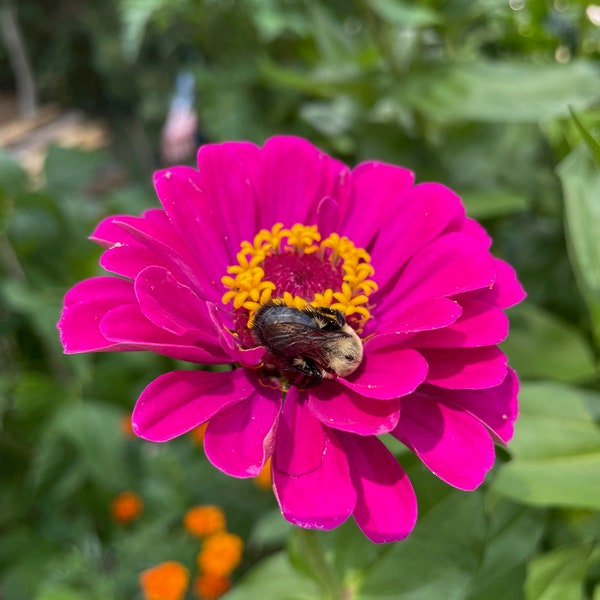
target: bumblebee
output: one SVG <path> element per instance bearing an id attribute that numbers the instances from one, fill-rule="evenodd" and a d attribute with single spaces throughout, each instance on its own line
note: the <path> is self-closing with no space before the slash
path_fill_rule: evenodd
<path id="1" fill-rule="evenodd" d="M 256 342 L 266 348 L 268 354 L 266 366 L 276 368 L 293 383 L 311 385 L 336 377 L 346 377 L 355 371 L 361 363 L 363 356 L 363 345 L 355 331 L 346 323 L 344 315 L 339 310 L 309 306 L 299 309 L 274 301 L 269 301 L 261 306 L 255 314 L 251 330 Z"/>

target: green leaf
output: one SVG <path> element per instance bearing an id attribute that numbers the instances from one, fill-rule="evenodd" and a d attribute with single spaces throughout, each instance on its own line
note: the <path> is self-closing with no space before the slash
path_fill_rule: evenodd
<path id="1" fill-rule="evenodd" d="M 527 209 L 528 205 L 527 199 L 522 195 L 506 189 L 492 189 L 490 190 L 480 190 L 466 191 L 461 194 L 463 200 L 468 214 L 471 218 L 480 219 L 497 218 L 525 210 Z"/>
<path id="2" fill-rule="evenodd" d="M 543 512 L 521 506 L 493 497 L 488 510 L 490 526 L 486 540 L 484 559 L 466 600 L 516 600 L 522 596 L 522 589 L 525 579 L 525 563 L 535 553 L 544 532 L 545 524 Z"/>
<path id="3" fill-rule="evenodd" d="M 600 344 L 600 176 L 600 171 L 584 146 L 579 146 L 559 165 L 558 174 L 562 183 L 564 193 L 566 229 L 570 257 L 582 295 L 588 304 L 592 317 L 596 339 Z"/>
<path id="4" fill-rule="evenodd" d="M 583 336 L 575 329 L 552 314 L 530 303 L 526 303 L 512 309 L 509 314 L 511 321 L 510 334 L 502 346 L 509 358 L 511 364 L 523 378 L 542 378 L 553 379 L 565 382 L 585 382 L 593 379 L 597 374 L 592 349 Z"/>
<path id="5" fill-rule="evenodd" d="M 454 491 L 449 493 L 431 507 L 429 511 L 421 515 L 414 531 L 406 541 L 389 546 L 379 559 L 369 565 L 355 597 L 359 600 L 427 600 L 433 598 L 460 599 L 464 597 L 481 561 L 486 530 L 481 495 L 475 492 L 468 494 Z"/>
<path id="6" fill-rule="evenodd" d="M 492 484 L 492 490 L 523 503 L 542 506 L 571 506 L 600 510 L 600 430 L 595 422 L 600 414 L 600 395 L 559 384 L 550 383 L 524 384 L 520 394 L 520 416 L 515 427 L 515 435 L 509 447 L 514 457 L 512 461 L 502 466 Z"/>
<path id="7" fill-rule="evenodd" d="M 577 128 L 586 144 L 594 159 L 596 166 L 600 168 L 600 144 L 591 134 L 582 123 L 572 108 L 570 108 L 571 116 L 576 125 Z"/>
<path id="8" fill-rule="evenodd" d="M 405 2 L 394 0 L 367 0 L 369 7 L 382 19 L 392 24 L 405 28 L 421 28 L 437 24 L 440 20 L 439 16 L 431 8 L 417 4 L 410 4 Z"/>
<path id="9" fill-rule="evenodd" d="M 569 116 L 569 106 L 581 109 L 597 101 L 600 96 L 600 72 L 596 64 L 583 61 L 572 61 L 567 64 L 538 64 L 498 60 L 494 61 L 481 61 L 456 66 L 439 66 L 402 81 L 402 88 L 398 88 L 398 98 L 424 113 L 433 120 L 443 122 L 461 120 L 492 122 L 536 122 Z"/>
<path id="10" fill-rule="evenodd" d="M 261 598 L 261 600 L 316 600 L 322 597 L 317 586 L 311 579 L 300 574 L 297 570 L 293 568 L 285 552 L 279 552 L 261 562 L 253 569 L 239 582 L 235 586 L 231 592 L 223 596 L 223 600 L 247 600 L 251 598 Z"/>
<path id="11" fill-rule="evenodd" d="M 123 54 L 128 61 L 134 62 L 138 55 L 143 39 L 144 34 L 146 27 L 155 13 L 156 12 L 169 4 L 169 0 L 121 0 L 120 4 L 122 25 L 121 40 Z"/>
<path id="12" fill-rule="evenodd" d="M 528 575 L 525 587 L 525 594 L 526 600 L 580 600 L 584 597 L 583 592 L 584 579 L 592 549 L 591 544 L 583 543 L 576 546 L 561 548 L 546 553 L 532 560 L 528 569 Z"/>

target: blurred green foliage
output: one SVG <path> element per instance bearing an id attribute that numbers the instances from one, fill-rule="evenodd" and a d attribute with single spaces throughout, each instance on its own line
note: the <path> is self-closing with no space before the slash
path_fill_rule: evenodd
<path id="1" fill-rule="evenodd" d="M 600 335 L 600 8 L 576 0 L 421 0 L 328 0 L 117 0 L 95 3 L 20 0 L 17 7 L 42 97 L 104 115 L 114 127 L 117 142 L 110 151 L 89 153 L 53 148 L 46 159 L 43 186 L 33 186 L 9 152 L 0 152 L 0 595 L 10 600 L 139 599 L 138 573 L 162 560 L 179 559 L 192 569 L 198 546 L 182 529 L 181 516 L 195 503 L 215 503 L 225 508 L 229 529 L 243 536 L 248 547 L 228 598 L 385 600 L 453 598 L 471 600 L 600 598 L 600 430 L 600 389 L 597 376 Z M 63 356 L 55 328 L 64 292 L 78 280 L 98 273 L 99 249 L 86 239 L 103 215 L 138 212 L 155 204 L 148 170 L 158 164 L 157 137 L 167 109 L 176 71 L 184 67 L 196 73 L 201 131 L 208 140 L 247 139 L 260 143 L 272 133 L 299 133 L 352 165 L 364 159 L 382 159 L 415 169 L 418 180 L 438 180 L 460 192 L 471 216 L 481 220 L 494 239 L 494 252 L 515 266 L 530 298 L 511 313 L 512 332 L 504 348 L 524 381 L 516 436 L 482 490 L 467 495 L 441 484 L 408 454 L 401 455 L 419 496 L 420 520 L 414 533 L 405 543 L 374 547 L 349 523 L 329 534 L 292 531 L 279 516 L 272 495 L 249 482 L 229 479 L 210 466 L 189 436 L 159 447 L 125 436 L 120 427 L 140 391 L 154 377 L 174 366 L 168 358 L 142 354 Z M 110 501 L 123 489 L 140 493 L 146 506 L 140 520 L 124 527 L 111 520 Z M 131 173 L 128 184 L 99 194 L 92 184 L 115 156 Z M 0 85 L 10 85 L 7 56 L 0 50 Z M 310 561 L 311 546 L 327 557 L 321 565 Z"/>

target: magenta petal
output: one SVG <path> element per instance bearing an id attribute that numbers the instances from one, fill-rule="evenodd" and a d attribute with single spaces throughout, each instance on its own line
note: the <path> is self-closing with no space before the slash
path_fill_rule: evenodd
<path id="1" fill-rule="evenodd" d="M 144 389 L 135 406 L 132 416 L 132 428 L 138 436 L 156 442 L 163 442 L 183 434 L 203 423 L 225 408 L 248 398 L 255 390 L 242 368 L 233 371 L 221 372 L 191 371 L 176 371 L 167 373 L 157 378 Z"/>
<path id="2" fill-rule="evenodd" d="M 425 332 L 419 334 L 411 338 L 411 345 L 420 348 L 442 348 L 487 346 L 497 344 L 503 341 L 508 333 L 508 319 L 501 309 L 488 303 L 466 298 L 460 301 L 463 311 L 461 316 L 456 322 L 441 330 Z"/>
<path id="3" fill-rule="evenodd" d="M 344 214 L 341 230 L 353 240 L 356 245 L 366 247 L 380 230 L 382 222 L 390 212 L 390 207 L 398 206 L 404 193 L 411 188 L 414 181 L 414 176 L 412 172 L 403 168 L 379 162 L 373 161 L 359 164 L 351 173 L 349 185 L 351 191 L 347 206 L 343 206 Z"/>
<path id="4" fill-rule="evenodd" d="M 279 136 L 268 139 L 261 152 L 258 186 L 261 192 L 261 206 L 268 208 L 267 216 L 263 218 L 263 225 L 268 227 L 277 222 L 282 222 L 287 226 L 305 222 L 313 204 L 325 197 L 331 195 L 333 184 L 327 169 L 333 169 L 336 175 L 337 167 L 333 161 L 326 160 L 325 155 L 306 140 L 289 136 Z"/>
<path id="5" fill-rule="evenodd" d="M 386 218 L 379 234 L 375 240 L 371 253 L 373 264 L 377 266 L 377 274 L 388 279 L 395 273 L 413 256 L 444 233 L 458 230 L 464 220 L 464 210 L 460 198 L 452 191 L 439 183 L 421 183 L 407 191 L 398 205 L 393 207 L 393 211 L 387 213 Z"/>
<path id="6" fill-rule="evenodd" d="M 381 341 L 376 337 L 365 341 L 363 362 L 357 371 L 346 378 L 338 378 L 337 381 L 346 387 L 363 396 L 377 399 L 386 400 L 399 397 L 414 391 L 425 379 L 427 375 L 428 367 L 426 360 L 417 351 L 410 349 L 405 349 L 390 345 L 388 340 Z"/>
<path id="7" fill-rule="evenodd" d="M 223 410 L 210 419 L 204 438 L 204 452 L 214 466 L 231 476 L 244 478 L 257 476 L 271 454 L 281 406 L 281 391 L 269 388 L 256 387 L 251 395 L 242 401 Z"/>
<path id="8" fill-rule="evenodd" d="M 277 441 L 276 467 L 280 472 L 293 476 L 301 476 L 318 468 L 322 461 L 326 443 L 326 439 L 322 424 L 312 415 L 307 406 L 305 393 L 300 393 L 296 387 L 291 387 L 286 396 L 280 420 Z"/>
<path id="9" fill-rule="evenodd" d="M 399 278 L 397 286 L 393 291 L 380 290 L 377 295 L 385 305 L 399 303 L 403 306 L 409 306 L 433 298 L 454 296 L 467 291 L 491 287 L 497 275 L 491 255 L 483 248 L 480 242 L 464 234 L 458 233 L 450 233 L 440 237 L 418 252 L 409 262 Z"/>
<path id="10" fill-rule="evenodd" d="M 526 295 L 524 290 L 518 280 L 515 272 L 513 268 L 505 262 L 499 259 L 494 259 L 494 265 L 496 269 L 496 279 L 493 287 L 486 294 L 482 299 L 488 302 L 492 302 L 502 308 L 508 308 L 517 304 L 523 300 Z"/>
<path id="11" fill-rule="evenodd" d="M 402 417 L 392 435 L 408 446 L 433 473 L 448 484 L 464 490 L 473 490 L 483 482 L 486 474 L 492 467 L 495 459 L 494 445 L 491 436 L 483 424 L 470 414 L 453 406 L 445 404 L 423 393 L 417 392 L 402 399 Z"/>
<path id="12" fill-rule="evenodd" d="M 500 349 L 495 346 L 489 346 L 478 348 L 428 349 L 419 350 L 429 364 L 429 371 L 427 377 L 427 382 L 442 387 L 453 389 L 477 389 L 494 387 L 503 382 L 507 372 L 507 359 Z"/>
<path id="13" fill-rule="evenodd" d="M 417 500 L 410 480 L 394 457 L 376 437 L 362 437 L 338 432 L 337 435 L 347 453 L 351 475 L 357 494 L 356 507 L 354 511 L 354 517 L 359 527 L 370 540 L 377 543 L 400 541 L 408 536 L 414 527 L 417 519 Z"/>
<path id="14" fill-rule="evenodd" d="M 385 402 L 374 402 L 371 398 L 367 398 L 349 390 L 342 389 L 334 382 L 325 381 L 317 388 L 311 388 L 308 392 L 308 407 L 313 415 L 326 425 L 332 428 L 362 435 L 377 435 L 389 432 L 397 425 L 400 414 L 400 399 L 389 400 Z"/>
<path id="15" fill-rule="evenodd" d="M 217 337 L 212 321 L 209 316 L 206 302 L 202 301 L 189 287 L 178 282 L 172 274 L 162 267 L 150 266 L 142 271 L 138 276 L 135 282 L 135 289 L 142 313 L 152 322 L 159 327 L 177 335 L 183 335 L 189 332 L 194 332 L 194 337 L 205 343 L 214 344 Z"/>
<path id="16" fill-rule="evenodd" d="M 136 302 L 131 282 L 113 277 L 98 277 L 82 281 L 71 289 L 65 297 L 65 304 L 59 321 L 57 325 L 64 350 L 67 354 L 100 350 L 117 349 L 117 345 L 105 337 L 100 329 L 100 323 L 106 313 L 126 302 Z"/>
<path id="17" fill-rule="evenodd" d="M 129 349 L 150 351 L 180 360 L 184 360 L 196 363 L 217 364 L 231 362 L 229 356 L 215 343 L 199 347 L 195 345 L 197 337 L 192 334 L 179 336 L 158 328 L 142 314 L 137 304 L 126 304 L 111 310 L 101 319 L 100 330 L 106 339 L 124 345 Z"/>
<path id="18" fill-rule="evenodd" d="M 393 339 L 400 342 L 410 337 L 415 333 L 423 331 L 437 330 L 448 326 L 455 322 L 462 314 L 461 306 L 457 302 L 444 298 L 433 298 L 415 305 L 396 310 L 392 307 L 382 315 L 374 325 L 379 339 L 385 339 L 387 343 L 393 343 Z M 372 322 L 368 321 L 366 327 Z"/>
<path id="19" fill-rule="evenodd" d="M 450 403 L 460 409 L 468 412 L 484 423 L 501 442 L 506 443 L 513 437 L 514 425 L 518 412 L 518 380 L 514 371 L 509 369 L 505 379 L 499 386 L 478 390 L 450 390 L 424 384 L 419 390 L 440 402 Z"/>
<path id="20" fill-rule="evenodd" d="M 293 476 L 279 470 L 276 466 L 281 436 L 278 432 L 272 471 L 274 491 L 284 517 L 293 524 L 306 528 L 329 529 L 337 527 L 349 517 L 355 507 L 356 493 L 350 477 L 346 455 L 339 443 L 329 430 L 325 429 L 326 442 L 320 465 L 314 470 L 301 476 Z"/>

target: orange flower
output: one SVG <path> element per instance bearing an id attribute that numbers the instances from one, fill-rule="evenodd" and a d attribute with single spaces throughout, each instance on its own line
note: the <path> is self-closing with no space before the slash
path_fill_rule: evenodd
<path id="1" fill-rule="evenodd" d="M 259 474 L 254 479 L 254 481 L 258 487 L 266 490 L 271 489 L 272 485 L 271 476 L 271 458 L 269 457 L 265 463 Z"/>
<path id="2" fill-rule="evenodd" d="M 142 590 L 144 596 L 144 600 L 182 600 L 188 587 L 190 575 L 188 569 L 180 563 L 175 561 L 169 561 L 158 564 L 154 567 L 142 572 L 139 579 Z"/>
<path id="3" fill-rule="evenodd" d="M 111 504 L 111 513 L 114 520 L 119 523 L 124 524 L 128 524 L 137 518 L 143 510 L 143 503 L 141 499 L 136 493 L 129 491 L 125 491 L 114 498 Z"/>
<path id="4" fill-rule="evenodd" d="M 193 535 L 200 537 L 208 536 L 225 529 L 225 516 L 223 512 L 219 507 L 207 505 L 208 506 L 196 506 L 187 511 L 184 517 L 183 521 L 185 529 Z"/>
<path id="5" fill-rule="evenodd" d="M 228 576 L 237 566 L 240 563 L 243 549 L 243 540 L 237 535 L 222 531 L 215 534 L 205 539 L 200 552 L 197 557 L 197 563 L 200 570 L 206 574 L 218 576 Z"/>
<path id="6" fill-rule="evenodd" d="M 202 448 L 203 446 L 204 437 L 208 422 L 206 422 L 191 430 L 190 434 L 194 443 L 198 446 Z"/>
<path id="7" fill-rule="evenodd" d="M 121 417 L 120 428 L 121 432 L 125 437 L 129 437 L 133 438 L 135 435 L 132 427 L 131 416 L 129 415 L 124 415 Z"/>
<path id="8" fill-rule="evenodd" d="M 204 573 L 197 576 L 194 583 L 194 593 L 202 600 L 216 600 L 231 588 L 231 583 L 227 577 L 215 575 L 210 573 Z"/>

